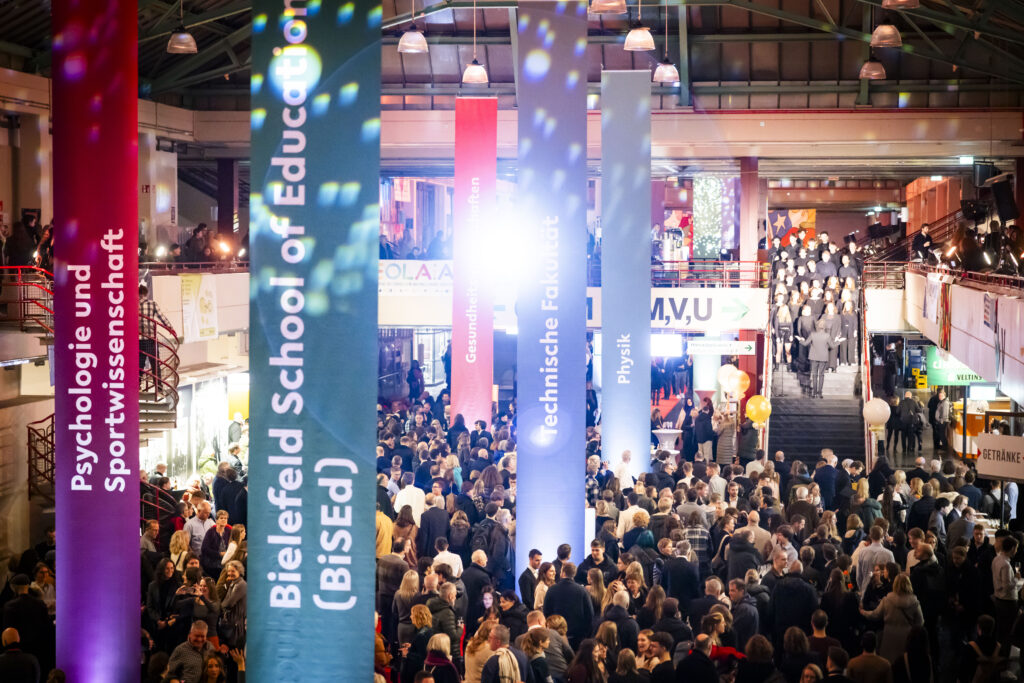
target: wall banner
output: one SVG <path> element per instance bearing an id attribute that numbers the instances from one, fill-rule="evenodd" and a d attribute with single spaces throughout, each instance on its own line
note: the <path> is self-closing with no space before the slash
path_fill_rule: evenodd
<path id="1" fill-rule="evenodd" d="M 381 37 L 381 4 L 368 0 L 297 3 L 290 0 L 255 0 L 253 42 L 250 355 L 250 453 L 248 634 L 249 679 L 258 683 L 287 680 L 369 680 L 372 676 L 374 588 L 374 470 L 378 273 Z"/>
<path id="2" fill-rule="evenodd" d="M 937 387 L 944 386 L 964 386 L 979 382 L 987 381 L 947 352 L 935 346 L 928 346 L 926 350 L 927 376 L 929 386 Z"/>
<path id="3" fill-rule="evenodd" d="M 768 289 L 747 288 L 648 288 L 650 300 L 650 327 L 655 330 L 674 330 L 712 333 L 745 330 L 765 330 L 768 325 Z M 603 319 L 602 311 L 603 303 L 602 288 L 590 287 L 587 291 L 587 326 L 592 329 L 602 327 Z"/>
<path id="4" fill-rule="evenodd" d="M 618 462 L 624 450 L 632 452 L 630 466 L 635 475 L 647 470 L 649 459 L 650 430 L 649 425 L 651 345 L 649 313 L 636 303 L 645 299 L 650 289 L 650 258 L 648 252 L 635 246 L 650 234 L 652 219 L 648 202 L 637 202 L 637 198 L 650 196 L 651 135 L 650 74 L 644 71 L 602 71 L 601 96 L 601 127 L 602 176 L 601 211 L 603 228 L 602 307 L 602 441 L 606 460 Z"/>
<path id="5" fill-rule="evenodd" d="M 137 18 L 134 3 L 87 3 L 57 0 L 52 3 L 53 32 L 64 37 L 53 48 L 53 171 L 55 240 L 54 352 L 55 370 L 55 527 L 60 550 L 57 557 L 56 663 L 51 652 L 43 652 L 42 671 L 58 666 L 72 682 L 93 683 L 138 680 L 139 613 L 138 352 L 138 194 L 136 190 L 138 166 Z"/>
<path id="6" fill-rule="evenodd" d="M 462 414 L 469 429 L 477 419 L 490 423 L 493 373 L 493 327 L 492 284 L 488 274 L 494 254 L 489 234 L 492 230 L 496 202 L 497 98 L 461 98 L 456 99 L 455 128 L 453 253 L 455 264 L 452 319 L 452 415 Z"/>
<path id="7" fill-rule="evenodd" d="M 216 288 L 216 276 L 208 274 L 180 274 L 183 337 L 185 343 L 216 339 L 219 335 L 218 326 L 218 314 Z"/>
<path id="8" fill-rule="evenodd" d="M 581 481 L 585 449 L 586 291 L 587 185 L 586 160 L 587 2 L 578 0 L 570 2 L 529 2 L 520 4 L 518 20 L 518 107 L 518 194 L 521 227 L 529 254 L 522 263 L 518 301 L 518 479 L 516 576 L 526 567 L 528 548 L 535 547 L 551 558 L 560 543 L 570 543 L 576 560 L 583 559 L 585 494 Z"/>

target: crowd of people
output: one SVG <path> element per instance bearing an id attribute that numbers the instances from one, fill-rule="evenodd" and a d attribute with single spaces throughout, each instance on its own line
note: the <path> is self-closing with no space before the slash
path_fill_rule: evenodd
<path id="1" fill-rule="evenodd" d="M 821 398 L 825 372 L 835 372 L 841 366 L 856 367 L 859 357 L 858 341 L 860 336 L 859 312 L 861 305 L 860 289 L 862 285 L 863 259 L 855 240 L 851 239 L 844 248 L 831 241 L 826 231 L 808 239 L 805 229 L 788 234 L 788 244 L 784 246 L 778 235 L 773 239 L 769 254 L 771 267 L 769 284 L 771 296 L 770 329 L 773 340 L 775 366 L 786 364 L 799 374 L 802 395 Z"/>
<path id="2" fill-rule="evenodd" d="M 247 496 L 242 465 L 233 455 L 230 460 L 220 463 L 216 477 L 206 480 L 195 478 L 184 491 L 173 491 L 164 465 L 158 465 L 152 475 L 140 472 L 142 531 L 139 539 L 141 578 L 140 680 L 149 683 L 245 683 L 247 542 L 245 528 Z M 56 536 L 51 527 L 42 542 L 12 557 L 0 577 L 3 652 L 0 656 L 0 682 L 64 681 L 63 673 L 55 668 Z"/>
<path id="3" fill-rule="evenodd" d="M 725 463 L 702 449 L 679 458 L 659 450 L 651 457 L 650 472 L 635 480 L 624 461 L 612 468 L 601 454 L 599 430 L 589 429 L 584 488 L 596 518 L 597 533 L 585 549 L 558 546 L 554 558 L 536 549 L 528 550 L 525 570 L 515 577 L 516 453 L 513 411 L 471 425 L 415 400 L 408 407 L 379 416 L 377 511 L 377 675 L 395 683 L 442 681 L 552 683 L 666 682 L 989 681 L 1011 666 L 1011 648 L 1024 641 L 1024 623 L 1019 608 L 1024 540 L 1016 516 L 1017 494 L 981 480 L 963 462 L 918 460 L 912 470 L 892 469 L 883 455 L 870 467 L 823 449 L 818 463 L 789 462 L 783 453 L 730 452 Z M 1011 528 L 996 530 L 982 522 L 983 512 L 997 516 L 1002 503 Z"/>
<path id="4" fill-rule="evenodd" d="M 53 267 L 53 233 L 51 225 L 41 225 L 37 215 L 26 213 L 21 221 L 17 221 L 12 224 L 0 224 L 0 266 L 32 266 L 52 271 Z"/>

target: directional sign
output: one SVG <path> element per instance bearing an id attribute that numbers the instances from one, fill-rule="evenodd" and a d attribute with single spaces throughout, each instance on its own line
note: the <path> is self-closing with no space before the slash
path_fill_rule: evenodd
<path id="1" fill-rule="evenodd" d="M 716 355 L 729 356 L 756 355 L 756 343 L 752 341 L 742 341 L 707 339 L 690 339 L 687 343 L 687 353 L 691 355 Z"/>

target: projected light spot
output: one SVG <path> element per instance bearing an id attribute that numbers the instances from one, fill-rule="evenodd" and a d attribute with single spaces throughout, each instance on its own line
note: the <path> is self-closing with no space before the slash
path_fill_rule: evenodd
<path id="1" fill-rule="evenodd" d="M 319 206 L 326 207 L 333 206 L 340 192 L 340 184 L 336 182 L 322 183 L 318 191 L 317 202 Z"/>
<path id="2" fill-rule="evenodd" d="M 251 129 L 256 130 L 261 129 L 265 121 L 267 114 L 266 109 L 253 109 L 251 113 Z"/>
<path id="3" fill-rule="evenodd" d="M 270 63 L 269 72 L 270 83 L 276 95 L 297 99 L 304 98 L 305 94 L 313 90 L 319 82 L 322 72 L 322 62 L 317 52 L 307 45 L 291 45 L 284 48 L 273 57 Z"/>
<path id="4" fill-rule="evenodd" d="M 355 6 L 353 2 L 347 2 L 338 9 L 337 21 L 339 25 L 344 25 L 349 23 L 353 19 Z"/>
<path id="5" fill-rule="evenodd" d="M 90 109 L 94 112 L 99 112 L 102 107 L 102 98 L 99 94 L 95 94 L 90 101 Z"/>
<path id="6" fill-rule="evenodd" d="M 262 74 L 252 74 L 250 81 L 251 81 L 251 94 L 259 94 L 262 88 L 264 82 L 264 78 Z"/>
<path id="7" fill-rule="evenodd" d="M 340 204 L 344 206 L 351 206 L 357 201 L 361 188 L 361 184 L 357 182 L 349 182 L 342 185 L 339 200 Z"/>
<path id="8" fill-rule="evenodd" d="M 541 108 L 538 108 L 535 110 L 533 123 L 534 127 L 538 127 L 542 125 L 546 119 L 547 115 L 545 110 Z"/>
<path id="9" fill-rule="evenodd" d="M 518 27 L 520 31 L 524 30 L 528 27 L 529 23 L 529 19 L 528 15 L 522 14 L 521 15 L 518 22 Z"/>
<path id="10" fill-rule="evenodd" d="M 550 137 L 554 132 L 557 127 L 557 120 L 553 117 L 549 117 L 544 124 L 544 133 L 545 137 Z"/>
<path id="11" fill-rule="evenodd" d="M 594 110 L 598 108 L 599 102 L 599 95 L 596 93 L 588 93 L 587 98 L 587 110 Z"/>
<path id="12" fill-rule="evenodd" d="M 345 85 L 340 89 L 339 96 L 339 104 L 346 106 L 353 104 L 356 100 L 358 96 L 359 86 L 358 82 L 352 82 Z"/>
<path id="13" fill-rule="evenodd" d="M 898 95 L 898 108 L 905 108 L 909 106 L 910 102 L 910 92 L 900 92 Z"/>
<path id="14" fill-rule="evenodd" d="M 381 5 L 378 5 L 369 11 L 367 15 L 367 26 L 370 28 L 379 28 L 382 22 L 382 9 Z"/>
<path id="15" fill-rule="evenodd" d="M 306 5 L 306 17 L 311 18 L 315 16 L 319 13 L 322 4 L 321 0 L 310 0 Z"/>
<path id="16" fill-rule="evenodd" d="M 261 33 L 265 30 L 268 20 L 268 16 L 265 14 L 259 14 L 253 18 L 253 33 L 256 34 Z"/>
<path id="17" fill-rule="evenodd" d="M 550 57 L 546 51 L 538 49 L 534 49 L 527 54 L 524 61 L 524 75 L 531 80 L 541 80 L 548 72 L 551 65 Z"/>
<path id="18" fill-rule="evenodd" d="M 378 139 L 380 135 L 381 123 L 380 118 L 374 118 L 366 121 L 362 124 L 361 137 L 362 141 L 368 143 Z"/>
<path id="19" fill-rule="evenodd" d="M 64 76 L 70 80 L 79 80 L 85 74 L 87 67 L 87 60 L 84 54 L 77 52 L 69 54 L 63 65 Z"/>
<path id="20" fill-rule="evenodd" d="M 549 49 L 553 46 L 555 39 L 556 35 L 554 31 L 549 31 L 544 35 L 543 42 L 544 46 Z"/>
<path id="21" fill-rule="evenodd" d="M 574 89 L 580 81 L 580 76 L 579 72 L 575 70 L 571 70 L 566 77 L 566 88 L 570 90 Z"/>
<path id="22" fill-rule="evenodd" d="M 532 140 L 525 138 L 520 140 L 519 147 L 519 151 L 520 155 L 526 155 L 531 151 L 532 147 Z"/>
<path id="23" fill-rule="evenodd" d="M 586 38 L 579 38 L 575 43 L 574 48 L 574 52 L 575 56 L 580 57 L 586 52 L 587 42 Z"/>
<path id="24" fill-rule="evenodd" d="M 572 143 L 569 147 L 569 162 L 572 163 L 579 159 L 583 151 L 583 146 L 578 143 Z"/>
<path id="25" fill-rule="evenodd" d="M 311 110 L 314 115 L 324 115 L 328 110 L 330 102 L 330 94 L 323 93 L 314 97 Z"/>

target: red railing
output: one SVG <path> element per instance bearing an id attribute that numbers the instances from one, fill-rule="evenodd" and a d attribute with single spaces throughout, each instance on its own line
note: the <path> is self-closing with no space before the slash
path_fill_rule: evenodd
<path id="1" fill-rule="evenodd" d="M 32 266 L 2 266 L 0 270 L 0 322 L 17 322 L 21 331 L 31 331 L 33 327 L 53 335 L 53 275 L 48 271 Z"/>
<path id="2" fill-rule="evenodd" d="M 172 329 L 155 319 L 140 315 L 139 322 L 140 330 L 151 329 L 154 335 L 148 338 L 154 343 L 155 355 L 140 349 L 140 362 L 143 357 L 149 360 L 144 371 L 140 368 L 140 398 L 151 398 L 156 401 L 167 401 L 169 410 L 175 410 L 179 397 L 177 389 L 179 382 L 178 368 L 180 363 L 178 352 L 180 342 Z M 154 364 L 157 371 L 152 370 Z"/>
<path id="3" fill-rule="evenodd" d="M 861 312 L 859 317 L 860 335 L 860 352 L 862 356 L 860 366 L 863 404 L 866 405 L 872 398 L 872 374 L 873 368 L 870 350 L 870 342 L 867 323 L 867 297 L 862 289 L 860 302 Z M 865 433 L 865 471 L 870 471 L 874 463 L 875 435 L 865 421 L 864 425 Z"/>
<path id="4" fill-rule="evenodd" d="M 53 501 L 54 497 L 53 485 L 55 480 L 54 415 L 52 414 L 46 417 L 27 425 L 28 439 L 28 480 L 29 496 L 37 495 Z"/>
<path id="5" fill-rule="evenodd" d="M 170 509 L 160 504 L 163 500 L 168 506 L 171 502 L 161 497 L 162 490 L 156 486 L 144 481 L 140 481 L 140 525 L 144 529 L 147 522 L 155 520 L 159 524 L 162 518 L 165 519 L 172 516 L 177 512 L 176 508 Z"/>
<path id="6" fill-rule="evenodd" d="M 249 261 L 241 261 L 225 260 L 223 261 L 195 262 L 149 261 L 139 263 L 140 272 L 147 270 L 154 274 L 173 274 L 188 273 L 197 271 L 211 273 L 226 273 L 249 272 Z"/>
<path id="7" fill-rule="evenodd" d="M 905 275 L 907 268 L 907 263 L 902 261 L 891 261 L 887 262 L 868 262 L 864 264 L 861 281 L 863 288 L 882 289 L 903 289 L 905 282 Z"/>

